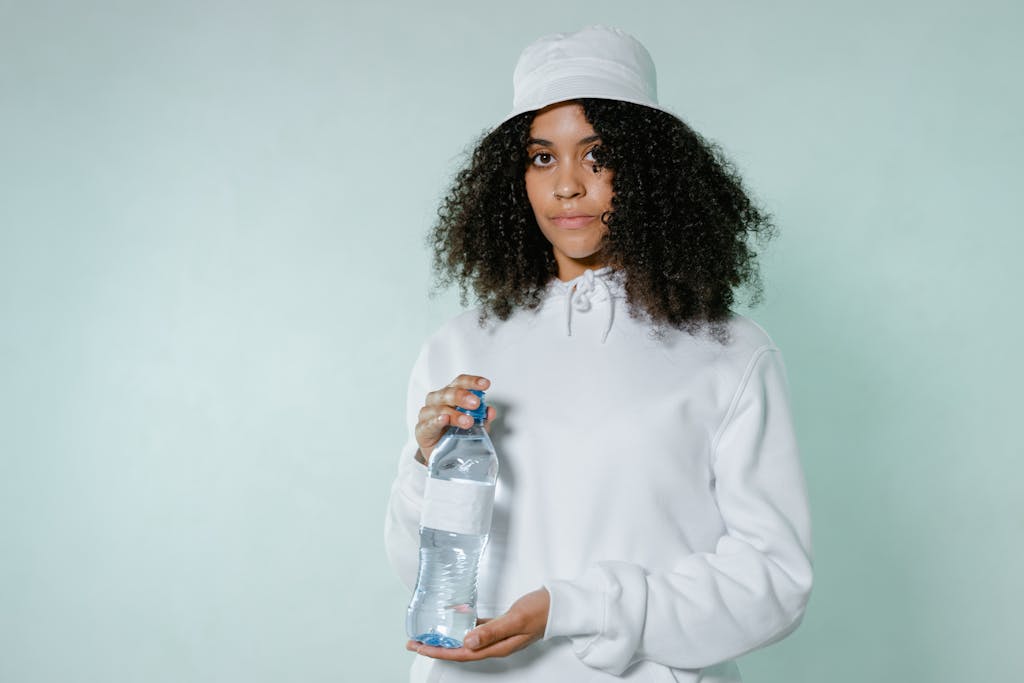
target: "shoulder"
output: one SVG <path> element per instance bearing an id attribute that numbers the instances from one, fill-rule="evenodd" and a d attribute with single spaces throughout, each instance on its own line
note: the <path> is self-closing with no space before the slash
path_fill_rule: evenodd
<path id="1" fill-rule="evenodd" d="M 787 384 L 786 373 L 782 353 L 772 338 L 763 327 L 751 319 L 744 316 L 734 315 L 729 320 L 730 340 L 723 350 L 724 357 L 728 358 L 728 374 L 737 394 L 744 392 L 749 387 L 760 387 L 754 390 L 760 394 L 768 385 Z"/>
<path id="2" fill-rule="evenodd" d="M 425 346 L 443 347 L 458 344 L 477 343 L 491 341 L 500 334 L 503 327 L 507 326 L 508 321 L 495 320 L 491 318 L 484 319 L 482 308 L 476 307 L 464 311 L 453 316 L 440 325 L 426 340 Z"/>
<path id="3" fill-rule="evenodd" d="M 727 338 L 722 345 L 719 357 L 730 369 L 740 381 L 751 372 L 756 365 L 763 360 L 781 361 L 781 354 L 774 340 L 762 326 L 750 318 L 735 313 L 726 322 Z"/>
<path id="4" fill-rule="evenodd" d="M 759 324 L 750 318 L 739 314 L 733 314 L 726 322 L 729 337 L 726 343 L 734 352 L 743 355 L 748 355 L 768 349 L 778 351 L 777 346 L 766 330 Z"/>
<path id="5" fill-rule="evenodd" d="M 705 323 L 698 330 L 672 330 L 659 334 L 664 348 L 672 355 L 679 354 L 689 357 L 694 357 L 703 363 L 733 363 L 744 364 L 754 355 L 761 353 L 767 349 L 776 349 L 775 343 L 765 329 L 753 320 L 743 315 L 734 314 L 715 325 Z"/>
<path id="6" fill-rule="evenodd" d="M 492 317 L 484 319 L 480 308 L 472 308 L 455 315 L 443 323 L 424 341 L 420 355 L 428 360 L 459 359 L 464 362 L 469 361 L 499 352 L 526 334 L 531 326 L 533 312 L 526 311 L 514 313 L 508 320 L 499 320 Z"/>
<path id="7" fill-rule="evenodd" d="M 455 336 L 462 336 L 466 334 L 477 333 L 481 330 L 481 308 L 472 308 L 456 314 L 444 321 L 428 338 L 428 340 L 439 340 Z"/>
<path id="8" fill-rule="evenodd" d="M 678 371 L 687 377 L 699 375 L 711 379 L 719 391 L 729 393 L 741 385 L 759 361 L 769 358 L 778 358 L 779 351 L 774 341 L 765 329 L 755 321 L 743 315 L 734 314 L 719 323 L 717 328 L 706 325 L 696 331 L 673 330 L 663 335 L 658 344 Z"/>

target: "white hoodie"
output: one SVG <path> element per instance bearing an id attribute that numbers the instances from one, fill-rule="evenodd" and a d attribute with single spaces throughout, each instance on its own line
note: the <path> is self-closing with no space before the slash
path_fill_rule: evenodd
<path id="1" fill-rule="evenodd" d="M 411 374 L 407 405 L 410 436 L 401 456 L 386 519 L 386 545 L 392 564 L 411 591 L 417 575 L 419 518 L 426 468 L 416 462 L 412 429 L 428 392 L 446 385 L 460 373 L 481 374 L 493 382 L 485 400 L 499 412 L 490 430 L 500 461 L 493 522 L 480 573 L 478 610 L 481 617 L 499 616 L 519 597 L 544 585 L 552 600 L 544 639 L 507 658 L 455 664 L 416 656 L 412 681 L 527 681 L 531 683 L 581 681 L 740 681 L 734 658 L 786 636 L 800 623 L 812 584 L 808 502 L 793 429 L 782 357 L 765 331 L 748 319 L 737 315 L 728 320 L 729 342 L 671 329 L 655 336 L 648 324 L 629 315 L 621 285 L 608 268 L 566 282 L 552 281 L 542 307 L 481 328 L 476 310 L 453 318 L 426 342 Z"/>

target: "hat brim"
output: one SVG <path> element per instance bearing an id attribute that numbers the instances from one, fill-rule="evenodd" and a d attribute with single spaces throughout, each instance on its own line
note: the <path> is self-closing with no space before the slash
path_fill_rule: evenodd
<path id="1" fill-rule="evenodd" d="M 633 97 L 621 94 L 621 88 L 605 88 L 589 79 L 586 87 L 580 87 L 581 83 L 572 83 L 570 78 L 549 85 L 541 96 L 533 98 L 529 101 L 518 104 L 503 118 L 493 126 L 492 130 L 496 129 L 513 118 L 527 112 L 538 111 L 552 105 L 580 99 L 601 99 L 626 102 L 654 109 L 668 114 L 681 121 L 683 120 L 674 112 L 642 95 Z"/>

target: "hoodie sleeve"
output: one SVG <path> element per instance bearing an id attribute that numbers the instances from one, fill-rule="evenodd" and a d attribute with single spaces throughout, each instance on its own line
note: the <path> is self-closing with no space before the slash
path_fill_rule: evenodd
<path id="1" fill-rule="evenodd" d="M 414 589 L 418 571 L 419 531 L 419 522 L 427 471 L 425 467 L 414 459 L 418 448 L 413 431 L 426 395 L 430 390 L 427 356 L 427 345 L 421 351 L 411 373 L 406 400 L 406 423 L 409 429 L 406 442 L 400 453 L 397 476 L 392 485 L 385 520 L 385 542 L 388 558 L 399 577 L 410 591 Z"/>
<path id="2" fill-rule="evenodd" d="M 578 657 L 591 667 L 619 675 L 637 661 L 648 660 L 676 668 L 702 668 L 731 659 L 785 637 L 796 628 L 802 618 L 812 585 L 809 508 L 792 422 L 785 373 L 780 354 L 774 347 L 761 347 L 752 358 L 711 445 L 715 492 L 726 530 L 712 552 L 698 552 L 682 559 L 671 571 L 651 571 L 630 562 L 603 562 L 591 567 L 576 580 L 548 582 L 551 602 L 546 637 L 568 636 Z"/>

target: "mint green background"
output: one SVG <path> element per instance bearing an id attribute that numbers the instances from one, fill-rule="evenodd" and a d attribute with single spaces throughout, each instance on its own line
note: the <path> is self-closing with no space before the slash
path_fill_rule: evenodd
<path id="1" fill-rule="evenodd" d="M 6 682 L 237 681 L 400 681 L 409 665 L 402 630 L 406 594 L 384 560 L 382 512 L 403 433 L 401 413 L 408 370 L 423 336 L 459 307 L 452 293 L 431 300 L 423 234 L 462 149 L 509 106 L 511 69 L 521 47 L 540 34 L 599 22 L 620 25 L 643 39 L 660 67 L 662 100 L 727 150 L 782 229 L 765 258 L 768 302 L 754 312 L 785 351 L 814 512 L 817 585 L 805 622 L 794 637 L 742 661 L 748 682 L 1017 681 L 1023 673 L 1024 469 L 1016 419 L 1021 405 L 1022 197 L 1024 14 L 1014 2 L 541 2 L 80 2 L 0 2 L 0 679 Z"/>

